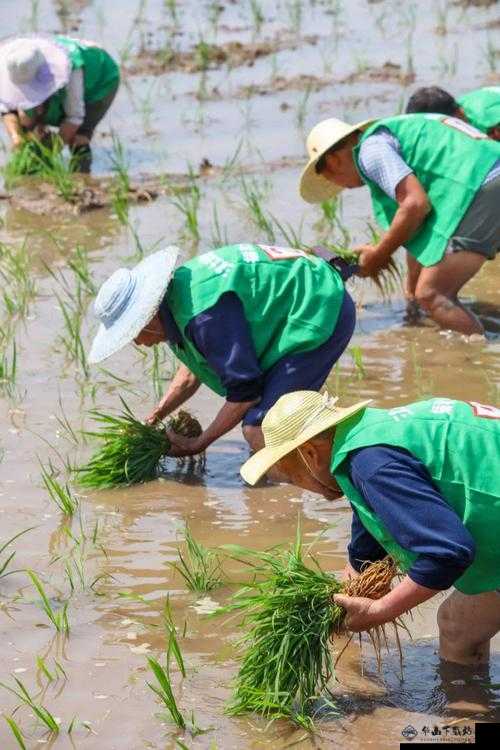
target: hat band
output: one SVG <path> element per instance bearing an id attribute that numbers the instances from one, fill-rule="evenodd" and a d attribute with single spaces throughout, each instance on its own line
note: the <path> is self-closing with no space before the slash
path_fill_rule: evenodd
<path id="1" fill-rule="evenodd" d="M 129 305 L 135 290 L 137 282 L 135 275 L 129 272 L 124 279 L 125 274 L 122 275 L 121 283 L 117 289 L 115 294 L 108 299 L 105 306 L 99 311 L 98 316 L 103 325 L 108 328 L 115 323 Z"/>

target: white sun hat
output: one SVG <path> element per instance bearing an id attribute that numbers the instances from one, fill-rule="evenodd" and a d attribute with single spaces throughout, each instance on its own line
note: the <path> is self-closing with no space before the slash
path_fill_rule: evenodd
<path id="1" fill-rule="evenodd" d="M 366 120 L 352 126 L 336 118 L 330 118 L 319 123 L 311 130 L 307 138 L 306 144 L 309 157 L 309 161 L 302 173 L 300 181 L 300 195 L 307 203 L 318 203 L 335 197 L 343 188 L 329 181 L 315 170 L 318 160 L 333 146 L 351 134 L 359 130 L 364 130 L 375 120 Z"/>
<path id="2" fill-rule="evenodd" d="M 57 91 L 68 83 L 71 72 L 71 63 L 68 53 L 64 47 L 49 37 L 35 35 L 9 38 L 0 43 L 0 101 L 5 110 L 30 109 L 41 104 Z"/>
<path id="3" fill-rule="evenodd" d="M 262 423 L 265 447 L 253 455 L 240 469 L 241 476 L 248 484 L 253 485 L 276 463 L 286 455 L 315 436 L 365 409 L 373 400 L 366 400 L 349 407 L 340 407 L 336 405 L 338 399 L 333 397 L 327 392 L 321 394 L 315 391 L 303 390 L 283 395 L 267 413 Z"/>
<path id="4" fill-rule="evenodd" d="M 93 342 L 88 358 L 89 363 L 93 364 L 103 361 L 131 342 L 157 313 L 175 268 L 180 252 L 178 247 L 170 246 L 147 257 L 132 269 L 121 268 L 117 270 L 102 284 L 94 303 L 94 313 L 101 323 Z"/>

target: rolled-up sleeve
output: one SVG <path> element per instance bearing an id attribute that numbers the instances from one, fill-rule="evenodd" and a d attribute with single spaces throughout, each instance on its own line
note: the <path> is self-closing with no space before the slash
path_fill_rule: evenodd
<path id="1" fill-rule="evenodd" d="M 448 504 L 434 484 L 425 466 L 406 450 L 387 446 L 375 446 L 358 450 L 351 455 L 350 464 L 351 480 L 369 507 L 381 521 L 392 537 L 402 548 L 417 555 L 408 572 L 409 577 L 415 582 L 430 589 L 441 590 L 449 588 L 467 569 L 475 558 L 475 541 L 453 508 Z"/>
<path id="2" fill-rule="evenodd" d="M 236 294 L 230 292 L 221 296 L 215 305 L 194 317 L 186 327 L 185 332 L 219 378 L 226 391 L 227 400 L 233 402 L 253 401 L 261 397 L 263 385 L 263 374 L 259 364 L 249 325 L 246 319 L 242 303 Z"/>
<path id="3" fill-rule="evenodd" d="M 72 70 L 66 89 L 64 103 L 65 121 L 74 125 L 80 126 L 83 122 L 85 117 L 84 84 L 84 76 L 82 68 Z"/>

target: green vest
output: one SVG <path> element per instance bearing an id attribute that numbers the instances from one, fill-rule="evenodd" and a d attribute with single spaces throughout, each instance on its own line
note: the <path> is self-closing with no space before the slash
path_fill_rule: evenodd
<path id="1" fill-rule="evenodd" d="M 84 99 L 87 104 L 102 99 L 118 86 L 120 76 L 118 66 L 111 56 L 103 49 L 91 43 L 62 36 L 56 36 L 57 43 L 66 48 L 70 58 L 72 70 L 83 68 L 84 82 Z M 43 124 L 59 126 L 65 118 L 64 103 L 66 92 L 65 86 L 54 93 L 44 104 Z M 35 113 L 34 109 L 27 111 L 28 116 L 33 117 Z"/>
<path id="2" fill-rule="evenodd" d="M 298 250 L 261 245 L 239 244 L 217 249 L 198 256 L 176 270 L 167 290 L 167 303 L 183 337 L 183 346 L 170 345 L 175 354 L 199 379 L 220 395 L 225 395 L 225 390 L 219 378 L 185 333 L 186 326 L 192 318 L 214 305 L 223 294 L 233 291 L 241 300 L 261 368 L 265 372 L 286 354 L 310 351 L 324 343 L 334 330 L 344 295 L 344 287 L 340 275 L 324 261 Z"/>
<path id="3" fill-rule="evenodd" d="M 364 140 L 382 127 L 388 128 L 397 138 L 401 147 L 401 156 L 413 171 L 425 190 L 432 206 L 432 210 L 416 233 L 405 245 L 415 258 L 424 266 L 432 266 L 441 260 L 449 241 L 487 175 L 500 156 L 500 144 L 479 134 L 466 123 L 443 115 L 429 114 L 409 114 L 379 120 L 364 132 L 354 152 L 355 161 L 363 181 L 369 186 L 373 208 L 377 221 L 384 229 L 388 228 L 398 208 L 397 201 L 389 196 L 374 182 L 364 176 L 358 161 L 359 149 Z"/>
<path id="4" fill-rule="evenodd" d="M 476 90 L 468 93 L 456 100 L 463 109 L 468 120 L 473 126 L 486 133 L 489 129 L 500 125 L 500 86 L 492 86 Z"/>
<path id="5" fill-rule="evenodd" d="M 352 484 L 348 474 L 347 457 L 350 452 L 359 448 L 381 444 L 404 448 L 425 465 L 434 484 L 474 538 L 476 549 L 474 561 L 463 575 L 455 583 L 456 588 L 466 594 L 475 594 L 500 588 L 500 475 L 498 469 L 500 450 L 500 409 L 472 402 L 467 403 L 444 398 L 436 398 L 388 410 L 369 408 L 342 423 L 336 427 L 332 456 L 331 471 L 346 496 L 358 513 L 360 520 L 371 535 L 392 555 L 397 559 L 403 571 L 408 570 L 417 556 L 400 547 Z"/>

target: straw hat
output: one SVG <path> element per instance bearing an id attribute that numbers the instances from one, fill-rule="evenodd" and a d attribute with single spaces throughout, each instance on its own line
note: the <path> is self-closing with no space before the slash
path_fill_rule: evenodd
<path id="1" fill-rule="evenodd" d="M 365 408 L 372 400 L 366 400 L 346 408 L 336 406 L 337 398 L 332 398 L 327 392 L 323 394 L 313 391 L 304 390 L 283 395 L 269 411 L 262 422 L 262 427 L 265 443 L 265 447 L 256 453 L 241 467 L 240 472 L 243 478 L 248 484 L 253 485 L 276 463 L 286 455 L 315 436 L 341 422 Z"/>
<path id="2" fill-rule="evenodd" d="M 62 45 L 49 38 L 35 35 L 7 39 L 0 44 L 0 101 L 5 109 L 30 109 L 41 104 L 57 91 L 68 83 L 71 71 L 71 65 L 69 55 Z"/>
<path id="3" fill-rule="evenodd" d="M 94 303 L 94 312 L 101 324 L 95 337 L 87 360 L 93 364 L 104 360 L 131 342 L 157 313 L 168 286 L 180 253 L 179 247 L 170 246 L 147 257 L 132 269 L 121 268 L 114 272 L 102 285 Z"/>
<path id="4" fill-rule="evenodd" d="M 321 175 L 316 173 L 315 168 L 318 161 L 330 148 L 354 132 L 366 129 L 375 120 L 366 120 L 354 125 L 350 125 L 336 118 L 330 118 L 319 123 L 310 131 L 306 143 L 309 156 L 309 161 L 302 174 L 300 182 L 300 194 L 305 201 L 311 203 L 318 203 L 332 198 L 344 188 L 331 182 Z"/>

